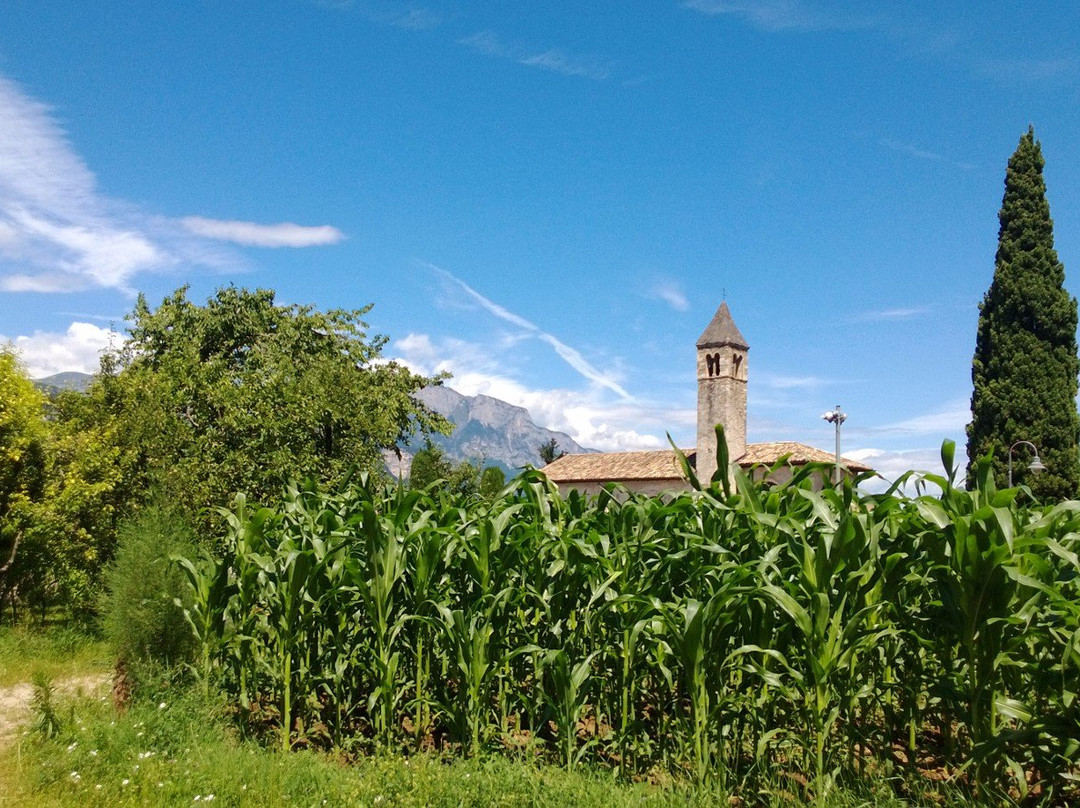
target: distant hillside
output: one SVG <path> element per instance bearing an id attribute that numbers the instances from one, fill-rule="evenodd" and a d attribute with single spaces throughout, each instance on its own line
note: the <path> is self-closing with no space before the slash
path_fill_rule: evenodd
<path id="1" fill-rule="evenodd" d="M 541 427 L 533 422 L 528 410 L 488 396 L 464 396 L 448 386 L 426 387 L 417 397 L 431 409 L 457 425 L 451 436 L 433 436 L 432 441 L 444 449 L 448 457 L 457 460 L 483 461 L 486 465 L 497 465 L 512 474 L 525 465 L 541 466 L 538 447 L 554 438 L 560 450 L 569 453 L 581 453 L 591 451 L 582 447 L 566 434 Z M 387 464 L 394 476 L 408 477 L 412 454 L 423 446 L 422 439 L 414 439 L 412 446 L 402 448 L 403 458 L 401 462 L 390 452 Z"/>
<path id="2" fill-rule="evenodd" d="M 59 373 L 39 379 L 34 380 L 34 384 L 40 389 L 50 394 L 66 390 L 73 390 L 84 393 L 93 379 L 93 375 L 79 372 L 69 371 Z"/>

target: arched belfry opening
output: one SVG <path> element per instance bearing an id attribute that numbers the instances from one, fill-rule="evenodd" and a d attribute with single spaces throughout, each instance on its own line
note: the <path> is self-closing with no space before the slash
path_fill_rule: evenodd
<path id="1" fill-rule="evenodd" d="M 736 326 L 725 300 L 720 306 L 697 342 L 698 390 L 696 459 L 696 473 L 703 482 L 710 480 L 717 467 L 715 439 L 715 426 L 722 423 L 727 439 L 730 461 L 735 462 L 746 453 L 747 381 L 747 359 L 749 347 L 745 338 Z"/>

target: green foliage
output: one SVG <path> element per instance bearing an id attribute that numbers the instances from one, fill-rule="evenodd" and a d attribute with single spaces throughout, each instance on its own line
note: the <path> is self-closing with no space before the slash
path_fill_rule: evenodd
<path id="1" fill-rule="evenodd" d="M 43 673 L 39 672 L 33 676 L 32 685 L 32 694 L 30 707 L 32 716 L 31 727 L 41 738 L 52 739 L 59 735 L 64 729 L 55 705 L 55 689 L 49 677 Z"/>
<path id="2" fill-rule="evenodd" d="M 17 618 L 19 605 L 34 607 L 42 616 L 51 605 L 61 604 L 76 614 L 88 612 L 96 599 L 95 588 L 100 572 L 110 556 L 114 540 L 116 522 L 129 496 L 122 484 L 135 459 L 122 453 L 116 441 L 116 427 L 101 417 L 100 400 L 68 392 L 47 400 L 21 371 L 11 350 L 0 350 L 0 508 L 0 602 L 8 604 Z"/>
<path id="3" fill-rule="evenodd" d="M 0 627 L 0 688 L 6 688 L 31 679 L 34 674 L 42 674 L 54 680 L 59 680 L 77 675 L 85 675 L 88 670 L 104 672 L 112 665 L 108 649 L 99 638 L 76 625 L 24 625 Z"/>
<path id="4" fill-rule="evenodd" d="M 513 808 L 700 808 L 729 804 L 727 793 L 711 787 L 619 781 L 612 773 L 578 768 L 571 772 L 523 759 L 496 757 L 456 759 L 429 753 L 404 755 L 384 754 L 347 760 L 301 751 L 285 756 L 236 737 L 215 701 L 208 702 L 198 690 L 164 686 L 135 703 L 121 716 L 100 699 L 60 700 L 55 706 L 74 715 L 51 740 L 32 739 L 0 750 L 0 797 L 7 804 L 85 808 L 158 805 L 292 806 L 334 806 L 422 808 L 458 808 L 462 806 Z M 838 791 L 816 804 L 830 808 L 893 808 L 939 804 L 929 800 L 897 799 L 885 777 L 875 777 L 849 791 Z M 740 802 L 780 808 L 807 804 L 792 794 L 786 781 L 767 784 Z"/>
<path id="5" fill-rule="evenodd" d="M 0 346 L 0 607 L 16 586 L 20 576 L 16 565 L 20 552 L 25 553 L 24 534 L 32 522 L 32 512 L 44 489 L 47 432 L 44 417 L 44 398 L 23 371 L 12 348 Z"/>
<path id="6" fill-rule="evenodd" d="M 559 450 L 557 441 L 554 437 L 545 442 L 538 447 L 538 452 L 542 465 L 548 465 L 566 454 L 566 452 Z"/>
<path id="7" fill-rule="evenodd" d="M 487 466 L 481 473 L 480 477 L 479 490 L 482 496 L 489 498 L 494 498 L 502 489 L 506 484 L 506 477 L 504 471 L 499 466 Z"/>
<path id="8" fill-rule="evenodd" d="M 125 451 L 118 439 L 118 425 L 103 417 L 105 408 L 99 391 L 89 396 L 74 392 L 63 392 L 51 399 L 47 409 L 50 430 L 44 489 L 26 533 L 27 545 L 19 568 L 20 596 L 25 603 L 42 608 L 58 604 L 78 615 L 87 615 L 98 606 L 102 570 L 113 555 L 118 523 L 130 511 L 135 495 L 133 478 L 138 458 L 130 451 Z"/>
<path id="9" fill-rule="evenodd" d="M 567 765 L 609 765 L 629 777 L 664 771 L 714 787 L 764 789 L 793 769 L 811 776 L 801 796 L 822 799 L 873 771 L 894 772 L 930 759 L 970 793 L 990 797 L 1037 788 L 1045 801 L 1076 798 L 1080 722 L 1080 505 L 1037 506 L 996 488 L 985 462 L 970 492 L 955 488 L 952 444 L 942 447 L 946 474 L 909 478 L 919 496 L 861 493 L 856 480 L 815 491 L 827 464 L 800 469 L 787 483 L 765 487 L 740 470 L 729 484 L 653 499 L 614 486 L 594 498 L 560 494 L 539 471 L 524 472 L 494 501 L 426 489 L 385 488 L 363 474 L 333 490 L 293 486 L 277 508 L 255 508 L 242 501 L 229 515 L 223 557 L 188 567 L 197 599 L 189 613 L 204 643 L 205 679 L 218 681 L 239 704 L 249 727 L 272 726 L 283 749 L 312 744 L 375 749 L 518 750 Z"/>
<path id="10" fill-rule="evenodd" d="M 434 485 L 440 490 L 455 494 L 468 495 L 476 494 L 480 489 L 480 468 L 466 460 L 456 463 L 449 459 L 442 448 L 428 439 L 424 447 L 414 455 L 410 470 L 409 484 L 411 488 L 419 490 L 426 489 Z"/>
<path id="11" fill-rule="evenodd" d="M 154 501 L 121 525 L 115 556 L 103 575 L 105 591 L 100 610 L 104 633 L 112 648 L 115 658 L 129 665 L 149 661 L 171 666 L 187 661 L 194 651 L 192 635 L 183 611 L 188 592 L 182 573 L 170 559 L 175 555 L 190 556 L 194 550 L 194 535 L 178 508 L 162 501 Z"/>
<path id="12" fill-rule="evenodd" d="M 229 500 L 237 490 L 264 499 L 295 475 L 334 484 L 355 466 L 374 471 L 381 466 L 381 454 L 417 430 L 446 430 L 447 422 L 418 403 L 411 395 L 433 381 L 379 357 L 386 338 L 368 336 L 362 317 L 371 309 L 319 311 L 309 306 L 275 304 L 273 291 L 222 288 L 202 306 L 191 303 L 182 288 L 152 310 L 141 296 L 131 316 L 130 339 L 104 359 L 99 393 L 108 407 L 122 447 L 140 458 L 145 481 L 183 505 L 197 526 L 206 526 L 204 510 Z"/>
<path id="13" fill-rule="evenodd" d="M 1077 355 L 1077 303 L 1064 288 L 1064 268 L 1054 248 L 1053 228 L 1043 175 L 1044 157 L 1030 127 L 1008 162 L 993 281 L 981 305 L 973 369 L 972 423 L 968 426 L 969 479 L 974 479 L 977 458 L 992 452 L 992 470 L 999 487 L 1006 484 L 1009 447 L 1024 439 L 1035 444 L 1048 470 L 1039 475 L 1028 473 L 1026 467 L 1031 458 L 1025 446 L 1017 449 L 1013 482 L 1029 486 L 1037 498 L 1059 500 L 1076 496 L 1080 485 L 1080 420 L 1075 403 L 1080 362 Z"/>

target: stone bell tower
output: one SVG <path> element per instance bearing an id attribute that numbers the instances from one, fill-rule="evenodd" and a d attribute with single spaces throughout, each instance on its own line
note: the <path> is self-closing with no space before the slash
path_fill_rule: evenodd
<path id="1" fill-rule="evenodd" d="M 745 339 L 735 324 L 725 300 L 697 342 L 697 374 L 698 384 L 696 472 L 703 485 L 707 485 L 717 467 L 715 428 L 716 424 L 723 424 L 729 450 L 729 458 L 732 463 L 746 453 L 747 387 L 747 357 L 749 348 Z"/>

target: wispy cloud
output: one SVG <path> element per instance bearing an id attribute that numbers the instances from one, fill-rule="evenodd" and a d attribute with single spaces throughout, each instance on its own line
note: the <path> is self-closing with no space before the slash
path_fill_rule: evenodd
<path id="1" fill-rule="evenodd" d="M 500 353 L 487 346 L 452 338 L 437 339 L 423 333 L 412 333 L 390 345 L 387 353 L 416 372 L 428 375 L 444 372 L 453 374 L 448 386 L 466 395 L 486 395 L 526 408 L 536 424 L 567 433 L 582 446 L 607 451 L 659 449 L 667 445 L 662 433 L 676 426 L 692 427 L 695 422 L 695 411 L 628 400 L 613 404 L 594 387 L 584 390 L 562 388 L 538 389 L 527 386 L 515 378 L 499 359 Z"/>
<path id="2" fill-rule="evenodd" d="M 943 473 L 940 457 L 940 448 L 923 448 L 895 451 L 876 448 L 858 448 L 844 452 L 844 457 L 861 462 L 871 467 L 880 475 L 881 479 L 874 480 L 865 485 L 866 490 L 879 492 L 885 490 L 907 471 L 928 472 L 939 475 Z M 917 476 L 901 487 L 901 491 L 914 495 Z M 958 454 L 957 459 L 961 472 L 958 484 L 962 481 L 964 459 Z"/>
<path id="3" fill-rule="evenodd" d="M 896 307 L 887 309 L 867 311 L 855 315 L 852 319 L 859 322 L 874 322 L 908 320 L 928 314 L 930 310 L 928 307 Z"/>
<path id="4" fill-rule="evenodd" d="M 543 330 L 528 320 L 487 298 L 446 270 L 431 264 L 423 264 L 428 268 L 463 291 L 471 300 L 496 317 L 512 324 L 551 346 L 555 351 L 571 368 L 590 381 L 615 393 L 623 399 L 631 399 L 630 395 L 615 379 L 596 368 L 583 357 L 580 352 L 564 343 L 553 335 Z"/>
<path id="5" fill-rule="evenodd" d="M 154 216 L 126 203 L 98 193 L 96 179 L 55 120 L 51 108 L 27 96 L 17 84 L 0 75 L 0 237 L 0 290 L 12 292 L 69 292 L 92 288 L 111 288 L 129 292 L 134 278 L 141 273 L 160 271 L 183 264 L 211 268 L 242 265 L 243 258 L 207 241 L 207 236 L 177 220 Z M 294 225 L 261 225 L 233 222 L 217 224 L 233 226 L 233 235 L 240 234 L 237 225 L 248 225 L 247 239 L 231 238 L 237 243 L 271 246 L 298 246 L 305 237 L 310 244 L 329 243 L 341 236 L 334 228 L 299 228 Z M 210 224 L 214 221 L 195 217 L 192 221 Z M 277 244 L 265 243 L 276 238 Z"/>
<path id="6" fill-rule="evenodd" d="M 244 245 L 274 248 L 279 247 L 307 247 L 333 244 L 343 240 L 344 234 L 333 226 L 303 226 L 288 222 L 268 225 L 244 221 L 217 220 L 194 216 L 181 219 L 183 226 L 194 234 L 208 238 L 233 242 Z"/>
<path id="7" fill-rule="evenodd" d="M 965 399 L 957 399 L 943 405 L 935 411 L 911 417 L 873 430 L 878 433 L 890 433 L 898 436 L 923 435 L 942 438 L 949 436 L 958 437 L 964 435 L 967 423 L 971 420 L 970 402 Z"/>
<path id="8" fill-rule="evenodd" d="M 31 378 L 38 378 L 66 371 L 93 373 L 98 370 L 100 354 L 113 343 L 118 343 L 122 340 L 116 333 L 109 329 L 82 322 L 73 322 L 63 333 L 35 331 L 32 335 L 9 337 L 0 334 L 0 343 L 10 343 L 14 345 Z"/>
<path id="9" fill-rule="evenodd" d="M 601 60 L 593 56 L 571 54 L 559 48 L 551 48 L 544 50 L 535 50 L 517 42 L 507 42 L 491 31 L 482 31 L 457 40 L 458 44 L 488 56 L 510 60 L 525 66 L 534 67 L 569 76 L 580 77 L 596 81 L 602 81 L 610 77 L 612 72 L 612 64 Z"/>
<path id="10" fill-rule="evenodd" d="M 411 31 L 429 30 L 438 27 L 442 22 L 442 15 L 426 7 L 409 5 L 388 0 L 363 0 L 359 2 L 340 2 L 333 4 L 341 8 L 353 7 L 363 16 L 371 21 Z"/>
<path id="11" fill-rule="evenodd" d="M 762 381 L 769 387 L 776 390 L 804 390 L 816 388 L 825 384 L 825 380 L 814 376 L 796 376 L 769 374 L 763 374 Z"/>
<path id="12" fill-rule="evenodd" d="M 967 162 L 953 159 L 932 151 L 920 148 L 911 144 L 889 138 L 880 138 L 878 143 L 891 150 L 923 160 L 951 165 L 967 171 L 974 170 L 976 166 Z"/>
<path id="13" fill-rule="evenodd" d="M 1080 58 L 1074 57 L 1040 58 L 1020 58 L 1000 59 L 980 57 L 974 61 L 975 70 L 986 77 L 1017 83 L 1024 83 L 1042 81 L 1058 78 L 1075 78 L 1080 69 Z"/>
<path id="14" fill-rule="evenodd" d="M 877 12 L 868 11 L 863 4 L 842 1 L 816 2 L 809 0 L 685 0 L 684 7 L 711 16 L 733 16 L 742 19 L 754 27 L 768 31 L 813 31 L 866 29 L 879 26 L 883 20 Z"/>
<path id="15" fill-rule="evenodd" d="M 689 302 L 680 284 L 669 279 L 660 279 L 652 287 L 650 291 L 650 297 L 664 301 L 673 309 L 677 311 L 687 311 L 689 308 Z"/>

